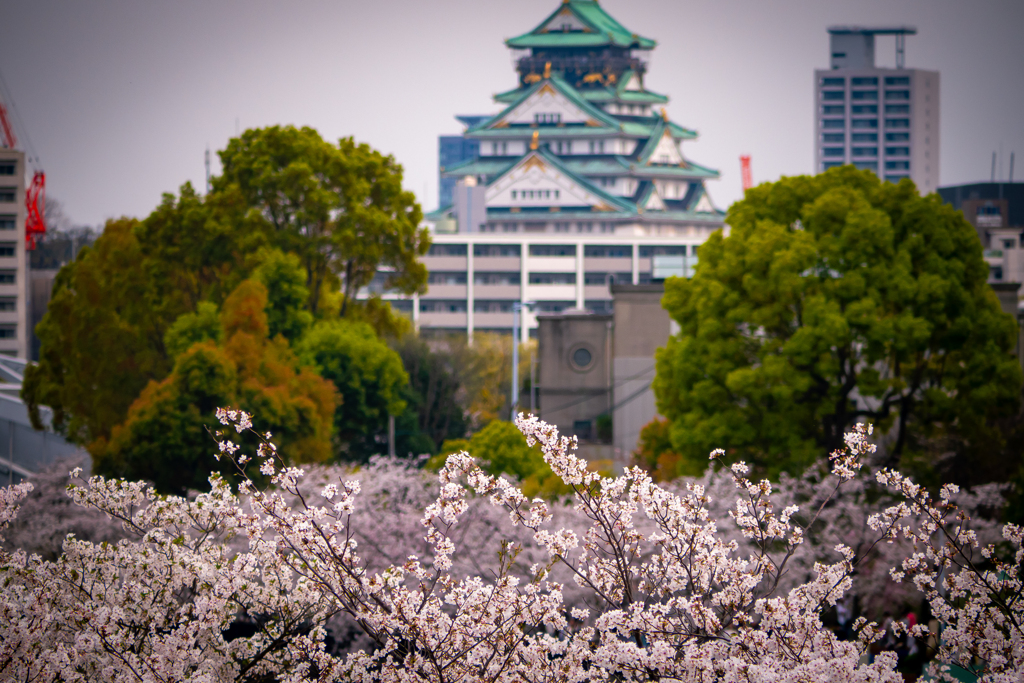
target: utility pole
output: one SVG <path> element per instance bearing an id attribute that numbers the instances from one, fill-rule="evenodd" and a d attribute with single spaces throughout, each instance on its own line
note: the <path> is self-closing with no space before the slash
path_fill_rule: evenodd
<path id="1" fill-rule="evenodd" d="M 210 150 L 208 145 L 205 151 L 205 171 L 206 181 L 205 185 L 206 189 L 206 194 L 209 194 L 210 190 Z"/>
<path id="2" fill-rule="evenodd" d="M 511 420 L 515 420 L 519 397 L 518 367 L 519 365 L 519 330 L 521 313 L 524 307 L 529 307 L 536 302 L 521 302 L 517 301 L 512 304 L 513 320 L 512 358 L 511 403 Z"/>

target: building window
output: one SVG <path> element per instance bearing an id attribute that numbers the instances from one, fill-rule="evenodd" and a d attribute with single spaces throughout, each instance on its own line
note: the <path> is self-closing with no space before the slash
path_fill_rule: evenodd
<path id="1" fill-rule="evenodd" d="M 905 104 L 897 105 L 887 104 L 885 107 L 885 114 L 909 114 L 910 110 L 909 105 Z"/>
<path id="2" fill-rule="evenodd" d="M 644 258 L 666 255 L 673 256 L 684 256 L 688 253 L 686 245 L 659 245 L 657 246 L 641 246 L 639 250 L 639 257 Z"/>
<path id="3" fill-rule="evenodd" d="M 822 79 L 822 85 L 827 87 L 830 86 L 836 86 L 841 87 L 845 86 L 845 78 L 837 77 L 826 77 Z"/>
<path id="4" fill-rule="evenodd" d="M 823 129 L 841 129 L 845 128 L 845 121 L 842 119 L 825 119 L 822 123 Z"/>
<path id="5" fill-rule="evenodd" d="M 823 156 L 828 157 L 844 157 L 845 152 L 843 147 L 824 147 L 823 150 Z"/>
<path id="6" fill-rule="evenodd" d="M 4 311 L 9 312 L 16 310 L 16 301 L 17 301 L 15 297 L 0 297 L 0 311 Z"/>
<path id="7" fill-rule="evenodd" d="M 885 77 L 885 86 L 909 86 L 910 82 L 909 77 Z"/>
<path id="8" fill-rule="evenodd" d="M 535 113 L 535 123 L 539 125 L 556 124 L 561 122 L 561 113 Z"/>
<path id="9" fill-rule="evenodd" d="M 845 91 L 822 91 L 822 99 L 825 101 L 841 101 L 845 100 Z"/>
<path id="10" fill-rule="evenodd" d="M 569 232 L 570 227 L 570 223 L 566 222 L 556 222 L 554 225 L 555 233 L 565 233 Z"/>
<path id="11" fill-rule="evenodd" d="M 842 161 L 825 161 L 823 164 L 823 170 L 830 170 L 828 169 L 839 167 L 844 165 Z"/>
<path id="12" fill-rule="evenodd" d="M 0 160 L 0 176 L 11 176 L 15 175 L 16 162 L 12 160 Z"/>
<path id="13" fill-rule="evenodd" d="M 520 272 L 478 272 L 474 274 L 474 283 L 481 285 L 520 285 Z"/>
<path id="14" fill-rule="evenodd" d="M 573 350 L 571 354 L 572 365 L 579 370 L 584 370 L 590 367 L 593 362 L 593 355 L 590 350 L 585 347 L 581 346 Z"/>
<path id="15" fill-rule="evenodd" d="M 1001 281 L 1003 278 L 1003 270 L 1001 265 L 994 265 L 990 267 L 990 279 L 997 281 Z"/>
<path id="16" fill-rule="evenodd" d="M 909 128 L 909 119 L 900 118 L 898 119 L 886 119 L 886 128 Z"/>
<path id="17" fill-rule="evenodd" d="M 825 115 L 841 115 L 845 114 L 845 105 L 824 105 L 822 108 L 822 113 Z"/>
<path id="18" fill-rule="evenodd" d="M 866 129 L 878 129 L 878 119 L 856 119 L 851 122 L 852 128 Z"/>
<path id="19" fill-rule="evenodd" d="M 878 77 L 853 77 L 851 80 L 851 85 L 856 87 L 857 86 L 878 86 Z"/>
<path id="20" fill-rule="evenodd" d="M 901 161 L 887 161 L 885 165 L 887 170 L 910 170 L 910 162 L 905 160 Z"/>
<path id="21" fill-rule="evenodd" d="M 589 145 L 589 149 L 591 154 L 604 154 L 604 141 L 599 140 L 597 141 L 590 141 Z"/>
<path id="22" fill-rule="evenodd" d="M 909 100 L 910 96 L 909 90 L 887 90 L 885 93 L 885 97 L 886 101 L 897 100 Z"/>
<path id="23" fill-rule="evenodd" d="M 584 256 L 587 258 L 632 258 L 632 246 L 589 245 L 584 247 Z"/>
<path id="24" fill-rule="evenodd" d="M 887 156 L 909 156 L 909 147 L 886 147 L 885 151 Z"/>
<path id="25" fill-rule="evenodd" d="M 600 225 L 600 231 L 603 233 L 615 233 L 615 224 L 610 222 L 602 222 Z"/>
<path id="26" fill-rule="evenodd" d="M 909 141 L 910 137 L 909 132 L 902 132 L 898 133 L 886 133 L 885 138 L 886 142 L 902 142 Z"/>
<path id="27" fill-rule="evenodd" d="M 856 161 L 853 165 L 859 169 L 878 172 L 878 161 Z"/>
<path id="28" fill-rule="evenodd" d="M 432 244 L 428 251 L 428 256 L 467 256 L 467 244 Z"/>
<path id="29" fill-rule="evenodd" d="M 860 142 L 877 142 L 878 137 L 878 133 L 855 133 L 851 135 L 851 141 L 855 143 Z"/>
<path id="30" fill-rule="evenodd" d="M 878 92 L 874 90 L 870 91 L 853 91 L 851 94 L 851 100 L 878 100 Z"/>
<path id="31" fill-rule="evenodd" d="M 828 143 L 839 143 L 841 144 L 845 142 L 845 133 L 826 133 L 822 135 L 823 142 Z"/>
<path id="32" fill-rule="evenodd" d="M 1016 249 L 1016 240 L 1012 239 L 1003 239 L 1002 242 L 1002 249 Z"/>
<path id="33" fill-rule="evenodd" d="M 895 183 L 899 183 L 903 179 L 909 177 L 905 175 L 891 174 L 886 174 L 885 179 L 888 182 Z"/>
<path id="34" fill-rule="evenodd" d="M 15 284 L 16 280 L 16 270 L 0 270 L 0 284 Z"/>
<path id="35" fill-rule="evenodd" d="M 576 273 L 529 273 L 529 283 L 537 285 L 576 285 Z"/>
<path id="36" fill-rule="evenodd" d="M 878 152 L 878 147 L 852 147 L 852 156 L 858 157 L 871 156 L 877 156 Z"/>
<path id="37" fill-rule="evenodd" d="M 0 202 L 14 202 L 16 194 L 16 188 L 10 187 L 0 187 Z"/>
<path id="38" fill-rule="evenodd" d="M 430 313 L 465 313 L 467 309 L 466 301 L 462 300 L 420 300 L 420 311 Z"/>
<path id="39" fill-rule="evenodd" d="M 428 284 L 437 285 L 465 285 L 467 282 L 467 277 L 465 272 L 457 272 L 431 271 L 428 275 Z"/>
<path id="40" fill-rule="evenodd" d="M 475 257 L 520 257 L 520 245 L 498 245 L 476 244 L 473 251 Z"/>
<path id="41" fill-rule="evenodd" d="M 878 109 L 877 105 L 854 105 L 851 109 L 851 113 L 855 115 L 876 114 L 878 113 Z"/>
<path id="42" fill-rule="evenodd" d="M 502 223 L 502 232 L 509 233 L 517 232 L 518 228 L 518 223 Z"/>
<path id="43" fill-rule="evenodd" d="M 14 230 L 15 228 L 16 217 L 12 215 L 0 215 L 0 230 Z"/>
<path id="44" fill-rule="evenodd" d="M 14 257 L 16 254 L 16 243 L 12 242 L 0 242 L 0 257 Z"/>
<path id="45" fill-rule="evenodd" d="M 542 245 L 530 245 L 529 252 L 529 256 L 566 256 L 573 257 L 577 254 L 575 245 Z"/>
<path id="46" fill-rule="evenodd" d="M 16 329 L 16 325 L 12 325 L 0 325 L 0 339 L 15 339 L 17 335 Z"/>

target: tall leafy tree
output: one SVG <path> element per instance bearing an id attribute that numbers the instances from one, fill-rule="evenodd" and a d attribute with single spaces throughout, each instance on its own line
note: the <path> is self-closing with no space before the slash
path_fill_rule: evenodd
<path id="1" fill-rule="evenodd" d="M 142 221 L 126 218 L 109 221 L 100 237 L 59 272 L 47 312 L 36 330 L 41 342 L 39 365 L 28 367 L 22 392 L 35 426 L 42 428 L 38 407 L 46 404 L 54 410 L 54 427 L 82 445 L 109 437 L 111 428 L 125 419 L 128 408 L 149 381 L 163 379 L 173 366 L 164 345 L 165 332 L 180 315 L 193 311 L 202 299 L 220 301 L 243 277 L 245 252 L 255 249 L 262 237 L 238 227 L 244 220 L 237 198 L 223 197 L 215 201 L 204 201 L 186 182 L 178 196 L 167 194 L 151 215 Z"/>
<path id="2" fill-rule="evenodd" d="M 409 380 L 398 354 L 377 337 L 367 323 L 338 320 L 319 321 L 296 346 L 298 355 L 302 363 L 315 369 L 322 377 L 334 383 L 341 398 L 334 417 L 336 434 L 345 457 L 351 460 L 365 460 L 371 455 L 387 450 L 378 446 L 378 437 L 387 434 L 388 415 L 399 416 L 406 408 L 402 390 Z"/>
<path id="3" fill-rule="evenodd" d="M 921 197 L 910 180 L 884 184 L 874 174 L 847 166 L 812 177 L 787 178 L 752 189 L 728 211 L 729 236 L 716 232 L 700 249 L 700 263 L 692 280 L 673 279 L 667 283 L 664 304 L 681 329 L 658 354 L 655 387 L 659 411 L 670 420 L 673 450 L 694 462 L 706 463 L 709 451 L 718 447 L 767 469 L 796 468 L 841 445 L 844 430 L 857 421 L 873 421 L 885 435 L 890 462 L 923 447 L 938 434 L 956 433 L 962 449 L 980 451 L 999 445 L 993 419 L 1016 412 L 1021 389 L 1021 369 L 1014 355 L 1015 321 L 1003 312 L 986 281 L 988 272 L 977 237 L 962 215 L 933 195 Z"/>
<path id="4" fill-rule="evenodd" d="M 270 430 L 282 456 L 290 462 L 321 462 L 330 459 L 332 422 L 336 399 L 335 387 L 308 368 L 296 369 L 297 361 L 283 336 L 270 339 L 266 311 L 268 299 L 266 287 L 254 280 L 245 280 L 227 297 L 220 313 L 220 330 L 212 333 L 212 338 L 197 341 L 176 357 L 173 369 L 164 380 L 151 382 L 129 408 L 127 420 L 113 428 L 110 440 L 98 439 L 90 447 L 98 474 L 153 481 L 160 492 L 181 493 L 190 488 L 206 489 L 210 472 L 219 470 L 229 476 L 233 470 L 215 459 L 216 445 L 210 432 L 218 428 L 214 414 L 218 407 L 236 407 L 258 415 L 263 429 Z M 174 325 L 174 330 L 188 327 L 207 330 L 206 309 L 201 316 L 188 313 L 190 325 Z"/>
<path id="5" fill-rule="evenodd" d="M 429 248 L 428 232 L 418 226 L 423 215 L 412 194 L 401 188 L 402 168 L 392 158 L 345 137 L 335 145 L 324 141 L 314 129 L 276 126 L 249 130 L 231 141 L 221 155 L 223 175 L 214 182 L 218 193 L 239 193 L 275 246 L 299 256 L 306 271 L 310 312 L 318 312 L 325 285 L 339 283 L 341 291 L 340 314 L 345 315 L 354 304 L 357 291 L 371 282 L 378 271 L 386 273 L 384 286 L 408 293 L 419 291 L 426 285 L 426 269 L 417 259 Z"/>

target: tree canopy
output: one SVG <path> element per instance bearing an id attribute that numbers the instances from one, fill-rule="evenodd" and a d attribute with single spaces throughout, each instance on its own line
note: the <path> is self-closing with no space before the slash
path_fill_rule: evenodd
<path id="1" fill-rule="evenodd" d="M 700 261 L 692 280 L 670 279 L 663 303 L 681 329 L 658 354 L 655 387 L 659 411 L 670 420 L 673 450 L 692 462 L 707 463 L 708 452 L 717 447 L 769 470 L 802 467 L 824 448 L 828 452 L 840 447 L 844 430 L 856 421 L 872 421 L 885 435 L 890 462 L 928 447 L 929 440 L 954 434 L 961 450 L 980 450 L 999 444 L 992 421 L 1017 412 L 1022 374 L 1014 354 L 1015 323 L 1001 308 L 986 281 L 988 272 L 976 235 L 963 216 L 935 195 L 921 197 L 910 180 L 884 184 L 874 174 L 847 166 L 812 177 L 792 177 L 751 189 L 728 213 L 729 236 L 717 231 L 699 250 Z"/>
<path id="2" fill-rule="evenodd" d="M 325 284 L 340 282 L 342 298 L 339 312 L 344 316 L 360 288 L 367 286 L 383 267 L 385 288 L 411 293 L 424 289 L 427 269 L 417 260 L 429 249 L 429 235 L 419 224 L 423 215 L 412 193 L 401 189 L 401 167 L 390 157 L 345 137 L 333 146 L 312 129 L 274 126 L 246 131 L 220 152 L 224 173 L 213 182 L 217 191 L 230 196 L 238 192 L 274 245 L 299 256 L 306 271 L 310 312 L 317 313 Z"/>
<path id="3" fill-rule="evenodd" d="M 232 467 L 221 467 L 216 463 L 211 433 L 216 427 L 215 411 L 219 407 L 232 407 L 266 416 L 266 425 L 286 462 L 323 462 L 331 457 L 331 424 L 336 402 L 334 386 L 307 367 L 296 370 L 297 361 L 284 338 L 270 339 L 266 312 L 267 290 L 260 282 L 246 279 L 227 297 L 219 316 L 219 328 L 206 339 L 199 338 L 176 357 L 172 372 L 164 380 L 151 382 L 133 402 L 124 423 L 114 427 L 109 443 L 101 439 L 91 447 L 96 469 L 109 475 L 152 481 L 160 491 L 183 493 L 190 488 L 204 488 L 211 471 L 231 475 Z M 203 323 L 192 328 L 210 330 L 208 306 L 199 315 L 187 314 L 183 318 Z M 175 324 L 172 331 L 186 326 Z"/>

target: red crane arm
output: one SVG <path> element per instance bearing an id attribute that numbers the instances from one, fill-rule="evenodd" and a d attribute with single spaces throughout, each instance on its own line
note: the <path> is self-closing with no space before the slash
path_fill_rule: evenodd
<path id="1" fill-rule="evenodd" d="M 37 237 L 44 235 L 46 231 L 44 218 L 45 200 L 45 172 L 36 170 L 25 197 L 27 213 L 25 228 L 26 232 L 26 250 L 35 250 Z"/>
<path id="2" fill-rule="evenodd" d="M 0 101 L 0 137 L 2 137 L 2 141 L 5 146 L 12 149 L 16 147 L 17 140 L 10 122 L 5 106 Z"/>
<path id="3" fill-rule="evenodd" d="M 750 163 L 751 159 L 750 155 L 742 155 L 740 158 L 741 164 L 742 186 L 744 191 L 748 190 L 752 185 L 752 176 Z"/>

